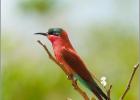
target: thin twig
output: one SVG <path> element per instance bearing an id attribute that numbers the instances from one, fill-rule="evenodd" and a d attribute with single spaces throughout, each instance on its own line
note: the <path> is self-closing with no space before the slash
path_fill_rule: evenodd
<path id="1" fill-rule="evenodd" d="M 69 76 L 68 72 L 64 69 L 64 66 L 55 59 L 51 54 L 46 46 L 47 45 L 45 45 L 40 41 L 38 40 L 37 42 L 43 47 L 51 60 L 55 62 L 58 66 L 60 66 L 65 73 L 67 76 L 68 74 L 68 78 L 69 77 Z M 84 99 L 85 100 L 89 100 L 89 98 L 85 92 L 77 85 L 77 80 L 72 79 L 74 78 L 69 78 L 72 82 L 72 85 L 77 92 L 79 92 L 79 93 Z"/>
<path id="2" fill-rule="evenodd" d="M 107 89 L 107 94 L 108 100 L 111 100 L 110 95 L 112 87 L 112 86 L 111 84 L 108 90 Z"/>
<path id="3" fill-rule="evenodd" d="M 106 87 L 102 85 L 100 80 L 98 79 L 94 73 L 91 74 L 94 79 L 104 88 L 106 92 L 108 91 Z"/>
<path id="4" fill-rule="evenodd" d="M 93 72 L 92 74 L 91 74 L 94 79 L 99 83 L 102 85 L 100 81 Z"/>
<path id="5" fill-rule="evenodd" d="M 72 84 L 75 90 L 77 91 L 81 94 L 84 99 L 85 100 L 89 100 L 89 98 L 85 92 L 77 85 L 77 80 L 72 80 Z"/>
<path id="6" fill-rule="evenodd" d="M 132 81 L 134 77 L 135 73 L 139 66 L 139 64 L 137 64 L 133 67 L 133 71 L 130 78 L 127 86 L 125 90 L 120 99 L 121 100 L 123 100 L 127 93 L 130 88 Z"/>

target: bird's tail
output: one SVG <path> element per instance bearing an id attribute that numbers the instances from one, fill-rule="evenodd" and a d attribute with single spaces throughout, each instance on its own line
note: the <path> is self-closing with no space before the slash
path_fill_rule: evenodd
<path id="1" fill-rule="evenodd" d="M 89 80 L 85 80 L 80 77 L 79 76 L 78 74 L 78 78 L 81 83 L 82 83 L 96 95 L 99 100 L 103 100 L 106 99 L 104 100 L 108 100 L 108 98 L 106 94 L 105 94 L 94 80 L 94 79 Z M 104 98 L 104 99 L 103 99 L 103 98 Z"/>
<path id="2" fill-rule="evenodd" d="M 95 79 L 90 78 L 90 80 L 87 80 L 82 78 L 78 75 L 75 75 L 77 79 L 80 79 L 78 80 L 82 83 L 96 95 L 99 100 L 105 100 L 103 99 L 108 100 L 109 100 L 107 96 L 101 89 L 98 85 L 94 80 Z"/>
<path id="3" fill-rule="evenodd" d="M 104 100 L 108 100 L 108 97 L 107 96 L 101 89 L 93 79 L 93 82 L 92 83 L 88 83 L 89 86 L 91 91 L 97 96 L 99 100 L 103 100 L 106 99 Z M 103 99 L 103 98 L 104 98 L 104 99 Z"/>

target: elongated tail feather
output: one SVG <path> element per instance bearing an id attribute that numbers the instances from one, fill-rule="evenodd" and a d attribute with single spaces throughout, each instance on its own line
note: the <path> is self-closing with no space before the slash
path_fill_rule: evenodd
<path id="1" fill-rule="evenodd" d="M 89 83 L 90 86 L 93 93 L 99 98 L 100 96 L 104 98 L 106 100 L 108 100 L 108 97 L 106 95 L 97 84 L 96 84 L 94 80 L 93 79 L 93 83 L 91 84 Z M 101 100 L 102 100 L 102 99 L 101 98 Z"/>
<path id="2" fill-rule="evenodd" d="M 74 76 L 85 86 L 90 90 L 97 96 L 99 100 L 103 100 L 103 97 L 105 100 L 109 100 L 108 99 L 107 97 L 97 84 L 93 79 L 93 82 L 91 83 L 87 82 L 78 75 L 76 73 Z"/>

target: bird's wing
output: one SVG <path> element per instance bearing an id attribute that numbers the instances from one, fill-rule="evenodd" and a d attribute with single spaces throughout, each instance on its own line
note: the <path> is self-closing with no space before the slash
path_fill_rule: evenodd
<path id="1" fill-rule="evenodd" d="M 101 97 L 102 96 L 107 100 L 107 96 L 106 95 L 100 88 L 97 84 L 92 77 L 90 73 L 87 69 L 85 65 L 81 59 L 76 53 L 74 50 L 63 48 L 62 52 L 62 56 L 66 64 L 67 63 L 72 69 L 72 70 L 76 72 L 77 75 L 78 73 L 78 77 L 79 75 L 81 79 L 82 77 L 82 81 L 83 79 L 85 83 L 86 82 L 88 86 L 94 93 L 98 98 L 100 98 L 100 100 L 103 100 Z"/>
<path id="2" fill-rule="evenodd" d="M 85 65 L 81 59 L 76 53 L 74 50 L 63 48 L 62 51 L 62 56 L 65 62 L 66 63 L 70 66 L 68 67 L 72 67 L 70 68 L 77 73 L 80 77 L 88 82 L 91 82 L 93 80 L 91 76 L 89 71 L 87 69 Z"/>

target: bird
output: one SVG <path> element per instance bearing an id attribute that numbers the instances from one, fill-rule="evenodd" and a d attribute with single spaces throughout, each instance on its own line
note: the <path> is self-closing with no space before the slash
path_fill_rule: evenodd
<path id="1" fill-rule="evenodd" d="M 48 29 L 48 32 L 42 32 L 36 33 L 34 34 L 39 34 L 47 37 L 50 41 L 52 45 L 55 57 L 58 62 L 63 65 L 63 68 L 62 68 L 65 73 L 68 74 L 68 77 L 78 80 L 86 86 L 84 87 L 86 87 L 100 100 L 108 100 L 108 98 L 106 94 L 103 91 L 98 85 L 95 80 L 92 76 L 92 75 L 87 68 L 87 67 L 83 61 L 74 48 L 71 43 L 69 39 L 68 34 L 64 29 L 60 28 L 52 28 Z"/>

